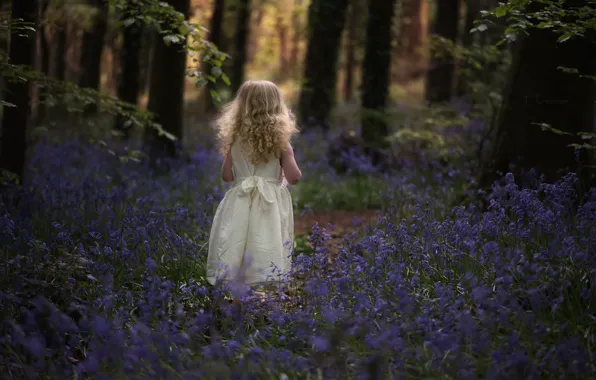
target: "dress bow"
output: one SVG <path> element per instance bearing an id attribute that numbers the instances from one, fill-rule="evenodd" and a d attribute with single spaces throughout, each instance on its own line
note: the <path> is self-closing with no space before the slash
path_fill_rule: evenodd
<path id="1" fill-rule="evenodd" d="M 240 190 L 239 195 L 242 196 L 247 196 L 251 194 L 253 190 L 256 190 L 261 198 L 265 204 L 269 205 L 275 202 L 275 198 L 273 192 L 266 185 L 267 182 L 263 177 L 259 176 L 250 176 L 241 179 L 240 186 L 239 185 Z"/>

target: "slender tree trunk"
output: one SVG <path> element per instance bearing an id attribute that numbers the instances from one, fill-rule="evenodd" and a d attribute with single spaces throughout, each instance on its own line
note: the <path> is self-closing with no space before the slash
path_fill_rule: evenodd
<path id="1" fill-rule="evenodd" d="M 57 30 L 55 34 L 56 38 L 55 47 L 55 51 L 54 56 L 55 64 L 53 76 L 58 80 L 62 81 L 66 79 L 67 63 L 67 26 L 65 22 L 60 22 L 58 26 Z"/>
<path id="2" fill-rule="evenodd" d="M 232 76 L 231 81 L 232 87 L 232 91 L 237 91 L 244 81 L 244 80 L 247 46 L 247 37 L 249 34 L 251 8 L 251 4 L 250 0 L 240 0 L 237 12 L 235 40 L 235 44 L 234 48 L 235 54 L 232 58 Z"/>
<path id="3" fill-rule="evenodd" d="M 480 11 L 482 8 L 481 0 L 466 0 L 466 16 L 464 29 L 462 39 L 462 43 L 463 47 L 468 49 L 472 47 L 476 41 L 477 33 L 470 33 L 470 31 L 474 26 L 474 21 L 480 18 Z M 457 83 L 456 90 L 457 96 L 462 96 L 466 94 L 467 88 L 465 80 L 466 78 L 459 77 Z"/>
<path id="4" fill-rule="evenodd" d="M 117 97 L 126 102 L 137 105 L 138 101 L 138 96 L 141 89 L 140 72 L 141 67 L 140 62 L 140 57 L 143 31 L 141 24 L 135 23 L 123 29 L 123 42 L 120 57 L 121 62 L 120 65 L 121 70 L 118 77 L 117 90 Z M 130 129 L 125 118 L 119 115 L 116 119 L 116 129 L 121 131 L 127 139 L 128 138 Z"/>
<path id="5" fill-rule="evenodd" d="M 347 46 L 346 53 L 345 72 L 344 95 L 344 101 L 349 102 L 353 101 L 354 87 L 354 79 L 356 64 L 356 50 L 358 42 L 358 30 L 361 22 L 360 13 L 357 4 L 360 0 L 352 0 L 348 10 L 347 31 Z"/>
<path id="6" fill-rule="evenodd" d="M 396 0 L 369 0 L 369 7 L 365 56 L 363 64 L 362 83 L 362 136 L 367 146 L 378 147 L 383 145 L 388 133 L 388 128 L 383 116 L 379 114 L 385 111 L 389 89 L 391 56 L 392 24 Z"/>
<path id="7" fill-rule="evenodd" d="M 299 98 L 299 115 L 300 124 L 306 126 L 316 126 L 321 127 L 325 130 L 329 130 L 328 119 L 336 100 L 337 69 L 339 56 L 339 50 L 342 32 L 345 22 L 348 0 L 312 0 L 309 10 L 308 20 L 309 28 L 308 44 L 305 61 L 304 74 L 304 79 Z"/>
<path id="8" fill-rule="evenodd" d="M 264 10 L 260 5 L 257 9 L 253 9 L 256 13 L 255 20 L 249 36 L 248 37 L 249 40 L 248 45 L 247 60 L 247 64 L 252 64 L 256 56 L 259 44 L 259 41 L 261 33 L 261 26 L 262 20 L 264 16 Z"/>
<path id="9" fill-rule="evenodd" d="M 426 82 L 426 100 L 431 103 L 438 103 L 450 101 L 453 88 L 454 71 L 455 67 L 451 59 L 446 63 L 443 58 L 432 57 L 431 62 L 431 66 L 428 72 Z M 437 7 L 437 13 L 434 28 L 434 34 L 445 39 L 455 42 L 457 38 L 460 0 L 453 0 L 451 1 L 439 1 Z"/>
<path id="10" fill-rule="evenodd" d="M 403 3 L 403 7 L 402 18 L 400 28 L 400 38 L 402 42 L 402 55 L 408 57 L 413 57 L 416 51 L 421 46 L 422 32 L 422 27 L 420 17 L 423 0 L 405 0 Z"/>
<path id="11" fill-rule="evenodd" d="M 149 92 L 151 80 L 151 74 L 153 66 L 153 53 L 157 38 L 157 32 L 148 28 L 144 28 L 142 33 L 143 39 L 141 43 L 141 48 L 140 59 L 141 63 L 140 70 L 140 82 L 141 90 L 144 94 L 148 94 Z"/>
<path id="12" fill-rule="evenodd" d="M 49 75 L 50 53 L 50 46 L 47 39 L 47 29 L 45 23 L 45 14 L 50 0 L 40 0 L 39 3 L 39 21 L 38 37 L 40 44 L 40 52 L 39 61 L 40 71 L 44 74 Z M 36 116 L 36 124 L 41 124 L 45 120 L 46 114 L 45 96 L 43 88 L 39 88 L 39 99 Z"/>
<path id="13" fill-rule="evenodd" d="M 183 47 L 186 43 L 186 39 L 182 45 L 174 45 L 166 46 L 162 39 L 156 41 L 153 60 L 153 69 L 151 75 L 151 83 L 148 110 L 156 115 L 156 121 L 168 132 L 175 136 L 181 144 L 183 138 L 184 106 L 184 87 L 186 72 L 186 65 L 187 55 Z M 175 157 L 177 153 L 176 143 L 158 135 L 156 130 L 147 127 L 145 135 L 145 143 L 154 162 L 160 158 L 169 157 Z M 188 19 L 190 7 L 190 0 L 171 0 L 167 2 Z"/>
<path id="14" fill-rule="evenodd" d="M 2 136 L 0 154 L 0 164 L 1 168 L 17 175 L 21 181 L 24 177 L 26 152 L 27 146 L 26 142 L 28 118 L 30 113 L 29 83 L 25 81 L 7 82 L 4 98 L 6 102 L 13 104 L 17 107 L 4 107 L 2 126 Z M 34 59 L 35 34 L 31 31 L 27 32 L 25 37 L 22 31 L 11 33 L 9 57 L 12 64 L 33 67 Z M 36 0 L 12 0 L 11 19 L 22 19 L 26 22 L 35 23 L 38 14 Z"/>
<path id="15" fill-rule="evenodd" d="M 292 22 L 293 36 L 292 47 L 290 53 L 291 72 L 292 78 L 296 78 L 299 73 L 300 63 L 299 65 L 300 46 L 302 34 L 301 12 L 302 4 L 302 0 L 294 0 L 294 7 L 292 15 Z"/>
<path id="16" fill-rule="evenodd" d="M 105 38 L 107 30 L 107 9 L 102 0 L 89 0 L 90 5 L 94 6 L 98 12 L 94 20 L 91 29 L 84 31 L 82 43 L 81 68 L 82 72 L 79 81 L 79 85 L 84 88 L 90 88 L 98 91 L 100 87 L 101 71 L 101 58 L 105 43 Z M 97 112 L 98 108 L 96 103 L 88 106 L 85 110 L 87 114 L 91 114 Z"/>
<path id="17" fill-rule="evenodd" d="M 225 7 L 225 0 L 214 0 L 214 8 L 210 23 L 210 27 L 209 40 L 220 50 L 223 40 L 223 23 Z M 213 112 L 216 108 L 216 106 L 208 92 L 206 99 L 206 109 L 208 113 Z M 216 91 L 217 89 L 216 83 L 209 82 L 206 88 L 210 91 Z M 211 65 L 205 64 L 205 73 L 209 76 L 212 69 Z"/>
<path id="18" fill-rule="evenodd" d="M 289 73 L 289 64 L 290 62 L 288 44 L 288 29 L 284 22 L 283 17 L 278 17 L 277 21 L 277 25 L 279 42 L 279 53 L 278 62 L 280 77 L 280 79 L 285 79 Z"/>
<path id="19" fill-rule="evenodd" d="M 555 181 L 567 170 L 575 171 L 578 167 L 574 150 L 567 145 L 577 141 L 577 137 L 557 134 L 543 130 L 533 123 L 547 123 L 552 127 L 574 135 L 579 132 L 592 132 L 594 128 L 596 89 L 592 80 L 558 70 L 560 66 L 578 69 L 581 74 L 596 75 L 596 51 L 593 47 L 596 33 L 590 32 L 583 38 L 574 38 L 562 43 L 557 43 L 557 35 L 546 29 L 533 29 L 527 37 L 518 42 L 508 84 L 505 91 L 503 104 L 495 125 L 495 133 L 492 151 L 484 165 L 479 182 L 482 187 L 490 186 L 500 173 L 507 173 L 514 164 L 515 174 L 532 168 L 545 175 L 547 181 Z M 586 5 L 587 1 L 569 1 L 569 5 Z"/>

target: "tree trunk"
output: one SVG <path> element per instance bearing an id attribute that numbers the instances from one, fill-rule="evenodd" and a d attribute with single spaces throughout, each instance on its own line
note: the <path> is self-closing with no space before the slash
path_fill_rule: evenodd
<path id="1" fill-rule="evenodd" d="M 292 78 L 297 78 L 299 71 L 300 64 L 299 66 L 300 45 L 302 34 L 301 16 L 302 0 L 295 0 L 294 5 L 292 16 L 292 22 L 293 36 L 292 47 L 290 53 L 291 72 Z"/>
<path id="2" fill-rule="evenodd" d="M 344 26 L 348 4 L 348 0 L 312 0 L 309 10 L 308 20 L 309 26 L 309 32 L 304 71 L 304 79 L 299 98 L 299 114 L 300 124 L 306 126 L 319 126 L 325 130 L 329 130 L 328 118 L 335 103 L 336 97 L 337 70 L 342 30 Z"/>
<path id="3" fill-rule="evenodd" d="M 578 168 L 574 151 L 568 144 L 578 142 L 577 138 L 545 131 L 532 123 L 547 123 L 552 127 L 574 135 L 579 132 L 592 132 L 594 128 L 594 102 L 596 98 L 596 90 L 593 81 L 574 74 L 565 73 L 556 68 L 560 66 L 578 69 L 581 74 L 594 75 L 596 66 L 596 51 L 593 47 L 594 32 L 583 38 L 574 38 L 562 43 L 557 43 L 557 35 L 546 29 L 533 29 L 527 37 L 518 42 L 508 84 L 506 87 L 500 114 L 494 127 L 495 133 L 492 151 L 485 163 L 479 180 L 480 186 L 489 187 L 497 177 L 499 172 L 504 173 L 509 171 L 512 164 L 516 174 L 532 168 L 545 175 L 547 181 L 555 181 L 561 176 L 561 171 L 574 170 Z M 587 2 L 572 2 L 581 5 Z"/>
<path id="4" fill-rule="evenodd" d="M 283 18 L 280 16 L 277 20 L 277 25 L 279 41 L 279 58 L 278 56 L 279 75 L 280 79 L 286 79 L 289 73 L 289 66 L 290 62 L 288 44 L 288 29 L 284 22 Z"/>
<path id="5" fill-rule="evenodd" d="M 355 8 L 354 1 L 351 2 L 353 3 L 349 5 L 347 19 L 347 39 L 345 69 L 344 96 L 344 102 L 351 102 L 353 97 L 353 84 L 354 80 L 355 58 L 356 41 L 355 38 L 357 30 L 357 25 L 356 23 L 357 17 L 355 13 Z"/>
<path id="6" fill-rule="evenodd" d="M 454 69 L 455 68 L 452 58 L 446 63 L 443 58 L 436 58 L 434 56 L 431 60 L 431 65 L 427 75 L 426 84 L 426 100 L 431 103 L 437 103 L 446 102 L 451 99 L 453 83 Z M 434 34 L 445 39 L 455 42 L 457 38 L 460 0 L 453 0 L 451 1 L 438 1 L 437 11 L 434 28 Z"/>
<path id="7" fill-rule="evenodd" d="M 123 40 L 120 57 L 120 71 L 117 86 L 117 97 L 126 102 L 137 105 L 138 101 L 138 96 L 141 89 L 140 62 L 140 56 L 143 31 L 141 24 L 135 23 L 125 28 L 123 32 Z M 128 138 L 130 129 L 127 125 L 127 119 L 119 115 L 116 119 L 116 129 L 122 132 L 126 138 Z"/>
<path id="8" fill-rule="evenodd" d="M 82 73 L 79 79 L 79 85 L 83 88 L 90 88 L 98 91 L 100 87 L 101 71 L 101 59 L 105 41 L 105 37 L 107 30 L 107 10 L 106 6 L 102 0 L 89 0 L 89 4 L 95 7 L 98 14 L 94 17 L 93 25 L 89 30 L 84 30 L 82 43 L 81 66 Z M 85 114 L 91 114 L 97 112 L 98 108 L 96 104 L 92 104 L 86 107 Z"/>
<path id="9" fill-rule="evenodd" d="M 214 8 L 210 23 L 210 27 L 209 40 L 220 50 L 222 42 L 223 23 L 225 7 L 225 0 L 214 0 Z M 207 85 L 208 92 L 206 98 L 206 108 L 207 112 L 212 112 L 216 109 L 216 105 L 213 101 L 209 93 L 211 91 L 216 91 L 217 89 L 216 83 L 209 81 Z M 206 75 L 210 75 L 212 67 L 206 63 L 204 71 Z"/>
<path id="10" fill-rule="evenodd" d="M 231 77 L 232 91 L 235 92 L 238 90 L 244 81 L 244 80 L 247 46 L 247 37 L 249 33 L 251 8 L 250 10 L 250 0 L 240 0 L 237 13 L 234 49 L 235 53 L 232 59 L 232 68 Z"/>
<path id="11" fill-rule="evenodd" d="M 47 29 L 45 23 L 45 14 L 50 0 L 41 0 L 39 3 L 39 22 L 38 37 L 40 45 L 39 66 L 42 73 L 47 75 L 49 74 L 50 54 L 50 46 L 48 42 L 46 33 Z M 45 120 L 46 114 L 45 95 L 44 93 L 45 89 L 39 87 L 39 101 L 37 107 L 36 120 L 36 124 L 41 124 Z"/>
<path id="12" fill-rule="evenodd" d="M 482 10 L 482 5 L 481 0 L 466 0 L 466 16 L 464 29 L 462 39 L 462 43 L 463 47 L 468 49 L 472 48 L 475 43 L 477 39 L 478 33 L 470 33 L 470 31 L 474 26 L 474 21 L 480 18 L 480 10 Z M 466 81 L 460 76 L 458 79 L 456 89 L 457 96 L 461 97 L 465 95 L 467 91 Z"/>
<path id="13" fill-rule="evenodd" d="M 2 126 L 2 135 L 0 155 L 0 168 L 15 174 L 22 180 L 24 176 L 26 149 L 27 124 L 30 111 L 29 82 L 6 82 L 4 100 L 13 104 L 17 107 L 4 107 Z M 33 67 L 34 56 L 35 36 L 34 32 L 28 31 L 24 37 L 22 31 L 16 31 L 11 34 L 9 53 L 9 59 L 12 64 Z M 34 23 L 37 17 L 37 5 L 35 0 L 12 0 L 11 20 L 22 19 L 26 22 Z"/>
<path id="14" fill-rule="evenodd" d="M 401 51 L 403 56 L 411 57 L 413 61 L 418 58 L 419 48 L 426 42 L 427 34 L 427 27 L 428 9 L 427 0 L 406 0 L 403 4 L 403 13 L 400 28 L 400 35 L 399 37 L 402 41 L 402 47 Z"/>
<path id="15" fill-rule="evenodd" d="M 249 40 L 248 45 L 247 60 L 247 64 L 252 64 L 256 56 L 258 48 L 261 29 L 261 25 L 264 14 L 264 11 L 261 5 L 256 10 L 256 15 L 252 30 L 248 38 Z"/>
<path id="16" fill-rule="evenodd" d="M 54 56 L 55 64 L 53 76 L 58 80 L 61 81 L 65 80 L 66 76 L 67 64 L 67 27 L 65 22 L 60 22 L 58 26 L 56 33 L 55 51 Z"/>
<path id="17" fill-rule="evenodd" d="M 392 26 L 396 0 L 369 0 L 369 7 L 365 55 L 363 64 L 362 81 L 362 137 L 367 146 L 379 147 L 383 145 L 388 133 L 388 128 L 383 116 L 379 114 L 385 110 L 388 97 L 390 77 Z"/>
<path id="18" fill-rule="evenodd" d="M 140 62 L 141 60 L 140 73 L 140 82 L 141 90 L 144 94 L 148 94 L 149 92 L 151 80 L 151 74 L 153 66 L 153 54 L 157 39 L 157 32 L 149 28 L 144 28 L 142 33 L 143 39 L 141 45 Z"/>
<path id="19" fill-rule="evenodd" d="M 148 110 L 156 115 L 156 122 L 160 124 L 164 130 L 172 134 L 178 139 L 178 143 L 181 143 L 183 136 L 184 87 L 186 72 L 187 53 L 183 48 L 186 44 L 186 40 L 181 43 L 184 45 L 173 44 L 167 47 L 160 37 L 156 42 L 154 49 L 153 65 L 148 106 Z M 162 136 L 158 136 L 157 131 L 147 127 L 145 135 L 145 143 L 154 162 L 160 158 L 177 156 L 176 143 Z M 190 0 L 171 0 L 167 1 L 188 20 L 190 5 Z"/>

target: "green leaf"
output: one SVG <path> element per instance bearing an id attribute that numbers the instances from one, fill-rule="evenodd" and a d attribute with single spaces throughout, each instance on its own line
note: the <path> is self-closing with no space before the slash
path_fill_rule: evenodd
<path id="1" fill-rule="evenodd" d="M 574 68 L 571 68 L 562 66 L 558 66 L 557 69 L 562 71 L 566 73 L 577 74 L 579 73 L 578 69 Z"/>
<path id="2" fill-rule="evenodd" d="M 563 35 L 559 36 L 558 41 L 560 43 L 562 43 L 570 39 L 571 38 L 571 34 L 569 33 L 564 33 Z"/>
<path id="3" fill-rule="evenodd" d="M 211 97 L 214 102 L 218 105 L 221 104 L 221 99 L 218 93 L 213 89 L 211 89 L 210 92 Z"/>
<path id="4" fill-rule="evenodd" d="M 129 18 L 125 20 L 122 23 L 124 27 L 129 27 L 131 25 L 135 23 L 135 19 L 133 18 Z"/>
<path id="5" fill-rule="evenodd" d="M 495 13 L 496 17 L 500 18 L 505 16 L 507 14 L 508 10 L 506 6 L 502 5 L 495 9 Z"/>
<path id="6" fill-rule="evenodd" d="M 210 73 L 216 78 L 222 75 L 223 72 L 220 67 L 216 66 L 214 66 L 213 68 L 212 66 Z"/>
<path id="7" fill-rule="evenodd" d="M 199 89 L 203 87 L 208 84 L 208 80 L 207 80 L 203 77 L 202 77 L 198 79 L 195 84 L 195 87 Z"/>
<path id="8" fill-rule="evenodd" d="M 224 73 L 222 73 L 221 76 L 221 78 L 226 85 L 230 86 L 231 84 L 230 80 L 226 74 Z"/>

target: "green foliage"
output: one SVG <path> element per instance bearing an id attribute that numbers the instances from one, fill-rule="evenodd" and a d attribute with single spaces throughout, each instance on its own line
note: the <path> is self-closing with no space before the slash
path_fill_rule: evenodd
<path id="1" fill-rule="evenodd" d="M 215 83 L 220 79 L 229 86 L 230 81 L 221 68 L 228 55 L 218 50 L 216 46 L 203 36 L 209 31 L 201 26 L 190 22 L 185 19 L 184 15 L 165 2 L 156 0 L 109 0 L 110 5 L 120 16 L 120 24 L 124 27 L 130 27 L 135 24 L 144 24 L 157 30 L 166 45 L 177 45 L 189 55 L 198 66 L 199 62 L 212 68 L 208 74 L 197 69 L 192 69 L 187 72 L 188 76 L 193 77 L 197 88 L 201 88 L 209 82 Z M 210 93 L 215 100 L 219 99 L 217 94 Z"/>
<path id="2" fill-rule="evenodd" d="M 501 2 L 495 9 L 482 11 L 483 19 L 478 21 L 474 31 L 482 32 L 495 24 L 494 19 L 504 19 L 507 24 L 503 39 L 499 42 L 514 41 L 521 34 L 527 34 L 532 28 L 545 29 L 550 29 L 559 36 L 557 41 L 564 42 L 572 38 L 583 37 L 585 33 L 591 30 L 596 30 L 596 2 L 589 0 L 582 6 L 570 5 L 568 1 L 560 0 L 511 0 L 507 2 Z"/>
<path id="3" fill-rule="evenodd" d="M 42 73 L 28 67 L 11 64 L 6 53 L 0 51 L 0 76 L 8 81 L 30 82 L 39 86 L 45 96 L 40 100 L 50 107 L 64 105 L 68 112 L 79 113 L 88 105 L 95 103 L 106 113 L 123 116 L 130 126 L 148 127 L 156 129 L 159 135 L 175 141 L 176 137 L 167 132 L 158 124 L 154 122 L 150 113 L 139 109 L 134 105 L 124 102 L 116 98 L 88 88 L 79 88 L 76 84 L 56 80 Z M 203 38 L 202 33 L 207 32 L 205 28 L 186 21 L 184 16 L 167 3 L 154 0 L 111 0 L 107 2 L 113 10 L 121 13 L 122 27 L 130 27 L 136 23 L 143 23 L 156 28 L 166 44 L 177 44 L 193 58 L 202 53 L 204 61 L 219 68 L 228 55 L 221 52 L 212 44 Z M 87 10 L 68 0 L 59 0 L 51 3 L 44 21 L 47 23 L 80 14 L 88 14 Z M 201 87 L 209 81 L 216 82 L 219 77 L 226 83 L 230 81 L 221 70 L 212 72 L 206 75 L 197 69 L 189 70 L 187 75 L 196 79 L 197 87 Z M 6 33 L 10 31 L 24 34 L 35 30 L 33 24 L 17 20 L 3 20 L 0 24 L 0 32 Z M 0 106 L 14 107 L 16 105 L 0 100 Z M 195 63 L 199 62 L 199 58 L 194 58 Z"/>
<path id="4" fill-rule="evenodd" d="M 550 125 L 543 123 L 534 123 L 537 125 L 544 131 L 554 133 L 563 136 L 563 135 L 573 137 L 575 138 L 577 142 L 568 144 L 569 147 L 580 150 L 584 149 L 591 151 L 596 151 L 596 133 L 582 132 L 575 133 L 575 134 L 563 131 L 559 129 L 551 127 Z"/>
<path id="5" fill-rule="evenodd" d="M 379 209 L 382 205 L 381 195 L 386 188 L 386 183 L 379 177 L 372 175 L 355 175 L 333 181 L 333 186 L 330 186 L 329 179 L 311 180 L 300 183 L 296 188 L 292 195 L 295 209 L 299 210 L 308 209 L 320 211 L 329 210 L 352 210 Z"/>

